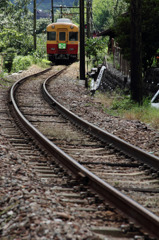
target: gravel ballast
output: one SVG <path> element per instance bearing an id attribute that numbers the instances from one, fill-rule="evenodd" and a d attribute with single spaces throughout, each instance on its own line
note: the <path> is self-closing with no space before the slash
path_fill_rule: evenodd
<path id="1" fill-rule="evenodd" d="M 98 239 L 94 234 L 89 231 L 84 220 L 77 221 L 76 216 L 67 209 L 65 205 L 60 203 L 59 198 L 56 196 L 54 188 L 46 187 L 37 177 L 34 172 L 27 166 L 27 157 L 19 155 L 6 137 L 5 130 L 3 127 L 8 111 L 5 104 L 8 87 L 4 87 L 1 83 L 0 94 L 0 112 L 1 110 L 0 119 L 0 200 L 0 239 L 5 240 L 13 239 L 17 240 L 26 239 L 73 239 Z M 85 88 L 84 81 L 79 80 L 79 63 L 73 63 L 67 70 L 63 77 L 59 77 L 52 85 L 52 95 L 69 109 L 81 117 L 112 133 L 121 138 L 133 144 L 157 155 L 159 155 L 158 145 L 159 133 L 149 127 L 145 124 L 138 121 L 127 120 L 111 116 L 104 112 L 101 103 L 91 96 L 89 90 Z M 14 74 L 7 79 L 12 82 L 41 69 L 33 67 L 19 74 Z"/>

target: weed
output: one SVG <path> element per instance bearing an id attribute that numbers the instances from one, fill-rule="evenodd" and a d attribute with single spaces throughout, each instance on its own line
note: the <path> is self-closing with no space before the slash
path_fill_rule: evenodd
<path id="1" fill-rule="evenodd" d="M 129 95 L 114 93 L 111 96 L 109 92 L 104 94 L 99 94 L 95 95 L 96 100 L 100 101 L 102 104 L 103 110 L 107 113 L 114 116 L 119 116 L 126 119 L 131 120 L 138 120 L 145 123 L 150 125 L 151 126 L 156 129 L 159 129 L 159 110 L 155 108 L 151 107 L 150 100 L 149 98 L 145 98 L 142 106 L 132 101 Z"/>
<path id="2" fill-rule="evenodd" d="M 119 182 L 115 182 L 114 185 L 116 187 L 120 186 L 119 185 Z"/>
<path id="3" fill-rule="evenodd" d="M 13 65 L 12 70 L 14 72 L 18 72 L 20 70 L 26 70 L 30 65 L 31 67 L 31 65 L 33 61 L 32 62 L 32 57 L 30 56 L 16 56 L 13 61 Z"/>
<path id="4" fill-rule="evenodd" d="M 37 63 L 37 64 L 39 67 L 46 68 L 51 65 L 51 62 L 46 59 L 40 59 L 42 60 Z"/>

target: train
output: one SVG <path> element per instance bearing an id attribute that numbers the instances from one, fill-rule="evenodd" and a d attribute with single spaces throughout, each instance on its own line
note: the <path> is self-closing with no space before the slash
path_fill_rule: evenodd
<path id="1" fill-rule="evenodd" d="M 55 62 L 59 60 L 77 61 L 78 57 L 78 53 L 79 35 L 79 29 L 77 25 L 73 24 L 71 20 L 64 18 L 60 18 L 62 19 L 57 19 L 57 22 L 49 24 L 46 29 L 47 33 L 47 50 L 48 60 Z"/>

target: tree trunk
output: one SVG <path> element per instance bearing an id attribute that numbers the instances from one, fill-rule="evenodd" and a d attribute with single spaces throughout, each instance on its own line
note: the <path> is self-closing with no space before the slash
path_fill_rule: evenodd
<path id="1" fill-rule="evenodd" d="M 142 47 L 141 28 L 141 12 L 142 0 L 131 0 L 131 97 L 133 101 L 140 103 L 138 104 L 142 104 L 143 97 L 143 93 L 142 74 Z"/>
<path id="2" fill-rule="evenodd" d="M 85 39 L 84 24 L 84 0 L 80 0 L 80 78 L 81 80 L 85 80 Z"/>

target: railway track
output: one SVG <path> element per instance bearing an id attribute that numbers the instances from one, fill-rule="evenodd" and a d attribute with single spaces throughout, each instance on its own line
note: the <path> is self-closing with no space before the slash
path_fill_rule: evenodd
<path id="1" fill-rule="evenodd" d="M 23 124 L 31 123 L 33 125 L 22 126 L 23 131 L 32 135 L 32 140 L 39 149 L 44 155 L 41 159 L 37 160 L 36 156 L 29 163 L 34 169 L 43 182 L 49 185 L 52 180 L 56 182 L 58 194 L 62 197 L 62 201 L 66 202 L 73 209 L 77 211 L 77 215 L 84 219 L 87 210 L 87 219 L 89 227 L 95 231 L 101 233 L 105 231 L 106 235 L 116 234 L 122 239 L 136 237 L 136 239 L 154 239 L 159 237 L 157 231 L 159 225 L 158 210 L 158 158 L 151 155 L 122 141 L 110 134 L 88 123 L 73 115 L 59 104 L 46 92 L 51 91 L 52 78 L 47 78 L 47 74 L 39 76 L 39 79 L 33 77 L 26 80 L 26 82 L 23 80 L 12 86 L 10 97 L 10 106 L 11 110 L 15 109 L 16 119 Z M 43 82 L 43 93 L 49 102 L 53 109 L 44 101 L 40 92 L 41 86 Z M 23 139 L 22 146 L 18 145 L 19 151 L 24 151 Z M 67 170 L 63 170 L 58 162 L 65 166 Z M 94 189 L 98 194 L 92 192 L 89 188 Z M 131 198 L 142 204 L 136 204 Z M 125 213 L 120 215 L 118 209 Z M 127 223 L 130 218 L 133 222 Z M 123 236 L 123 232 L 128 234 Z M 85 132 L 81 132 L 82 128 Z M 36 136 L 37 140 L 33 140 Z M 15 95 L 14 90 L 17 90 Z M 73 125 L 68 120 L 72 121 Z M 105 198 L 107 202 L 105 205 Z"/>

